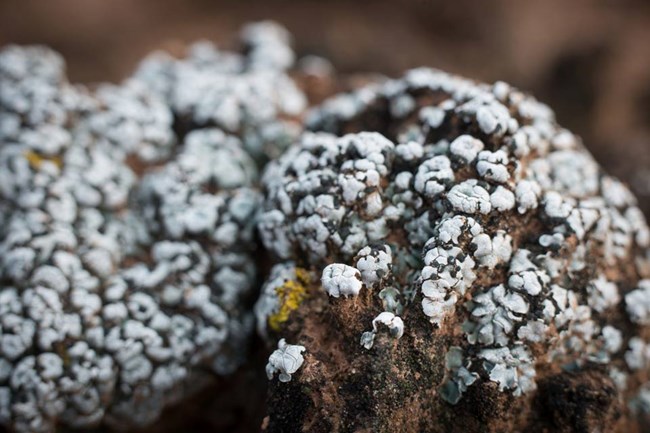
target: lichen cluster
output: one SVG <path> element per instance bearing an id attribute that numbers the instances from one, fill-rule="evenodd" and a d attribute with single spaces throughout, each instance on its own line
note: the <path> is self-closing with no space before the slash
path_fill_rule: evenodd
<path id="1" fill-rule="evenodd" d="M 290 46 L 290 34 L 283 28 L 271 21 L 245 25 L 240 35 L 243 54 L 220 50 L 208 41 L 198 42 L 189 47 L 186 58 L 176 59 L 164 52 L 156 52 L 144 59 L 134 75 L 137 80 L 143 82 L 154 93 L 163 99 L 175 115 L 182 129 L 212 126 L 239 137 L 246 151 L 257 161 L 264 162 L 279 155 L 301 132 L 300 117 L 306 105 L 306 98 L 286 72 L 294 65 L 295 55 Z"/>
<path id="2" fill-rule="evenodd" d="M 265 200 L 258 224 L 264 244 L 277 258 L 322 272 L 322 289 L 331 296 L 364 294 L 364 289 L 378 297 L 388 290 L 411 318 L 421 313 L 429 320 L 431 336 L 447 340 L 446 375 L 438 385 L 439 397 L 456 405 L 470 386 L 494 381 L 501 392 L 533 396 L 538 378 L 558 369 L 575 372 L 594 365 L 605 370 L 628 401 L 642 383 L 649 362 L 646 326 L 649 322 L 650 232 L 633 196 L 622 183 L 602 171 L 576 136 L 556 123 L 553 112 L 540 102 L 502 82 L 489 86 L 423 67 L 409 72 L 403 77 L 332 98 L 310 112 L 307 118 L 308 132 L 278 160 L 271 163 L 263 177 Z M 371 331 L 362 333 L 361 344 L 370 350 L 379 323 L 384 323 L 397 335 L 409 332 L 409 321 L 395 325 L 395 306 L 379 313 Z M 378 247 L 392 261 L 359 259 Z M 365 297 L 360 302 L 372 311 L 377 306 Z"/>
<path id="3" fill-rule="evenodd" d="M 45 47 L 6 47 L 0 54 L 0 424 L 20 433 L 52 433 L 59 425 L 86 429 L 104 423 L 116 427 L 136 427 L 155 421 L 165 407 L 184 398 L 214 375 L 229 374 L 244 362 L 254 328 L 271 349 L 266 372 L 271 383 L 268 431 L 395 431 L 457 431 L 433 420 L 447 413 L 473 417 L 461 403 L 474 389 L 490 403 L 516 405 L 515 414 L 535 413 L 547 389 L 566 372 L 575 375 L 561 383 L 591 380 L 592 370 L 604 375 L 632 414 L 650 412 L 650 341 L 650 232 L 633 196 L 622 183 L 603 172 L 575 135 L 558 125 L 550 108 L 501 81 L 489 86 L 425 67 L 330 99 L 306 113 L 306 98 L 290 74 L 295 60 L 287 31 L 267 21 L 243 28 L 239 52 L 224 51 L 205 41 L 191 46 L 183 59 L 160 52 L 147 57 L 125 82 L 92 89 L 68 83 L 62 58 Z"/>
<path id="4" fill-rule="evenodd" d="M 57 425 L 86 429 L 104 423 L 119 427 L 143 426 L 157 419 L 163 408 L 208 383 L 211 372 L 224 375 L 235 370 L 247 356 L 247 342 L 255 326 L 250 306 L 257 276 L 253 220 L 262 196 L 257 189 L 258 163 L 274 155 L 301 127 L 293 120 L 304 108 L 305 98 L 285 72 L 295 60 L 286 31 L 272 23 L 258 23 L 243 29 L 241 53 L 221 51 L 208 42 L 192 46 L 187 57 L 179 60 L 158 52 L 145 60 L 132 77 L 118 85 L 101 84 L 95 90 L 67 83 L 64 61 L 48 48 L 7 46 L 0 53 L 0 373 L 0 424 L 20 433 L 53 432 Z"/>

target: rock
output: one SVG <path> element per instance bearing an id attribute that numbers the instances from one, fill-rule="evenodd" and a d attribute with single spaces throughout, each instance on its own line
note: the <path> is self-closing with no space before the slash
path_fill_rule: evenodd
<path id="1" fill-rule="evenodd" d="M 258 327 L 270 344 L 280 338 L 305 347 L 304 362 L 288 384 L 271 380 L 265 432 L 392 431 L 417 432 L 514 431 L 629 431 L 645 410 L 643 389 L 650 366 L 646 309 L 643 303 L 650 273 L 650 233 L 635 199 L 622 183 L 604 173 L 576 137 L 558 125 L 550 108 L 504 83 L 484 84 L 425 68 L 409 71 L 404 77 L 334 97 L 311 111 L 306 120 L 310 131 L 268 167 L 262 178 L 266 196 L 258 226 L 264 245 L 274 254 L 278 269 L 293 269 L 282 279 L 269 279 L 263 291 L 264 314 L 258 314 Z M 356 266 L 362 287 L 353 297 L 328 297 L 330 281 L 319 279 L 332 265 L 352 276 Z M 283 288 L 300 272 L 302 297 L 272 330 L 266 322 L 284 307 Z M 391 260 L 378 258 L 381 251 Z"/>

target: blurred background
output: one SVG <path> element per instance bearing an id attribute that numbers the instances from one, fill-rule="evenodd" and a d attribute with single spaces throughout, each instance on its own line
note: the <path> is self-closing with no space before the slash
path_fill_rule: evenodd
<path id="1" fill-rule="evenodd" d="M 606 170 L 627 182 L 635 192 L 646 215 L 650 216 L 650 1 L 646 0 L 374 0 L 341 1 L 293 0 L 234 0 L 230 1 L 184 0 L 137 1 L 133 0 L 0 0 L 0 43 L 47 44 L 64 55 L 72 82 L 119 81 L 128 75 L 143 56 L 158 47 L 180 52 L 185 44 L 203 38 L 228 45 L 243 22 L 271 18 L 283 24 L 293 33 L 298 55 L 315 54 L 328 58 L 340 73 L 349 74 L 373 71 L 395 76 L 408 68 L 427 65 L 489 82 L 501 79 L 532 93 L 555 109 L 560 123 L 582 136 L 587 146 Z M 238 399 L 220 395 L 217 400 L 208 390 L 189 404 L 172 412 L 149 431 L 189 431 L 254 431 L 260 422 L 261 410 L 238 406 Z M 259 402 L 262 397 L 264 379 L 247 374 L 230 379 L 233 392 Z M 197 418 L 189 430 L 187 420 Z"/>

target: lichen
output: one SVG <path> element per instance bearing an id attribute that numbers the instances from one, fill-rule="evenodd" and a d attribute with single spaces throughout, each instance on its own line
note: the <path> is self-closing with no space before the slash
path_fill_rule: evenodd
<path id="1" fill-rule="evenodd" d="M 306 349 L 304 346 L 298 345 L 287 344 L 284 338 L 278 342 L 278 349 L 272 353 L 266 366 L 266 372 L 269 380 L 273 379 L 275 374 L 279 373 L 278 378 L 280 382 L 287 382 L 291 381 L 292 376 L 301 367 L 304 362 L 304 358 L 302 354 Z"/>
<path id="2" fill-rule="evenodd" d="M 231 374 L 246 358 L 254 320 L 248 305 L 256 281 L 255 218 L 261 196 L 257 188 L 259 163 L 278 152 L 301 128 L 295 120 L 304 107 L 304 97 L 286 73 L 295 60 L 287 32 L 272 22 L 247 26 L 241 35 L 246 47 L 241 53 L 222 51 L 209 44 L 195 45 L 185 60 L 156 55 L 146 60 L 132 77 L 119 84 L 100 84 L 91 89 L 68 83 L 62 58 L 45 47 L 7 47 L 0 51 L 0 281 L 0 424 L 17 433 L 53 433 L 58 427 L 88 429 L 104 424 L 123 429 L 142 426 L 157 420 L 164 408 L 187 397 L 188 392 L 210 382 L 205 376 Z M 299 300 L 298 291 L 287 290 L 285 303 L 275 322 L 281 322 Z"/>
<path id="3" fill-rule="evenodd" d="M 354 321 L 356 317 L 382 317 L 372 331 L 364 331 L 358 340 L 364 348 L 374 348 L 378 323 L 392 323 L 388 315 L 404 317 L 404 335 L 393 351 L 384 353 L 386 364 L 367 369 L 383 377 L 403 351 L 421 352 L 421 331 L 432 338 L 431 351 L 450 346 L 445 376 L 438 384 L 441 398 L 455 405 L 471 387 L 496 390 L 503 395 L 521 398 L 525 406 L 554 367 L 577 372 L 597 364 L 618 384 L 624 384 L 628 397 L 639 384 L 638 371 L 648 368 L 647 344 L 643 338 L 649 315 L 647 287 L 650 234 L 634 198 L 622 183 L 604 173 L 576 136 L 556 123 L 553 112 L 539 101 L 501 82 L 489 85 L 421 67 L 400 78 L 372 84 L 352 92 L 334 96 L 308 113 L 306 123 L 310 130 L 269 167 L 263 176 L 265 199 L 258 226 L 263 242 L 279 262 L 290 260 L 328 272 L 337 268 L 358 291 L 365 285 L 369 291 L 351 303 L 330 299 L 326 305 L 332 316 Z M 391 261 L 380 259 L 378 245 L 388 245 Z M 432 324 L 423 331 L 421 317 Z"/>
<path id="4" fill-rule="evenodd" d="M 286 281 L 282 286 L 275 288 L 276 294 L 280 301 L 280 306 L 277 312 L 270 315 L 268 319 L 268 326 L 274 331 L 279 331 L 283 323 L 287 321 L 291 312 L 295 311 L 304 300 L 307 295 L 307 286 L 310 280 L 308 271 L 300 268 L 295 269 L 296 279 Z"/>
<path id="5" fill-rule="evenodd" d="M 287 31 L 272 22 L 247 25 L 240 34 L 241 51 L 227 52 L 206 41 L 192 45 L 182 59 L 155 52 L 124 83 L 87 88 L 68 83 L 62 58 L 45 47 L 8 47 L 0 52 L 0 424 L 19 433 L 53 433 L 59 426 L 87 429 L 106 424 L 119 428 L 140 427 L 157 419 L 165 407 L 185 397 L 190 385 L 206 383 L 201 374 L 228 375 L 244 362 L 253 325 L 270 348 L 278 341 L 265 369 L 271 384 L 270 420 L 292 418 L 296 430 L 424 431 L 440 418 L 440 428 L 461 429 L 469 418 L 483 427 L 486 412 L 495 408 L 521 429 L 528 420 L 513 420 L 525 412 L 541 419 L 549 399 L 571 399 L 574 383 L 599 380 L 607 397 L 595 399 L 611 410 L 613 400 L 626 400 L 633 415 L 649 411 L 647 372 L 650 367 L 650 231 L 633 195 L 621 182 L 603 172 L 576 135 L 558 125 L 550 108 L 503 82 L 488 85 L 423 67 L 331 98 L 303 115 L 307 100 L 291 76 L 295 58 Z M 309 75 L 332 74 L 328 62 L 311 58 L 300 62 Z M 252 312 L 249 303 L 268 258 L 272 267 Z M 292 398 L 274 398 L 273 393 L 315 393 L 302 399 L 299 418 Z M 575 391 L 578 397 L 595 386 L 589 382 Z"/>
<path id="6" fill-rule="evenodd" d="M 40 169 L 44 163 L 51 163 L 61 170 L 62 164 L 60 157 L 55 156 L 51 157 L 40 155 L 34 151 L 29 150 L 25 152 L 25 157 L 29 163 L 32 168 L 36 170 Z"/>

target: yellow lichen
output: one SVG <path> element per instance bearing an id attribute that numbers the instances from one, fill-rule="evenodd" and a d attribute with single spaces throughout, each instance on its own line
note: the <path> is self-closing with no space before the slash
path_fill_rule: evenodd
<path id="1" fill-rule="evenodd" d="M 31 150 L 25 152 L 25 157 L 29 163 L 31 167 L 35 169 L 39 169 L 44 162 L 46 161 L 54 163 L 58 168 L 61 168 L 62 164 L 61 158 L 57 156 L 50 157 L 46 157 L 39 154 Z"/>
<path id="2" fill-rule="evenodd" d="M 275 331 L 279 331 L 282 324 L 288 320 L 290 314 L 298 308 L 307 296 L 307 287 L 310 279 L 308 270 L 300 268 L 296 268 L 296 278 L 285 282 L 282 286 L 277 287 L 275 290 L 280 302 L 280 306 L 277 312 L 271 315 L 268 320 L 269 327 Z"/>

